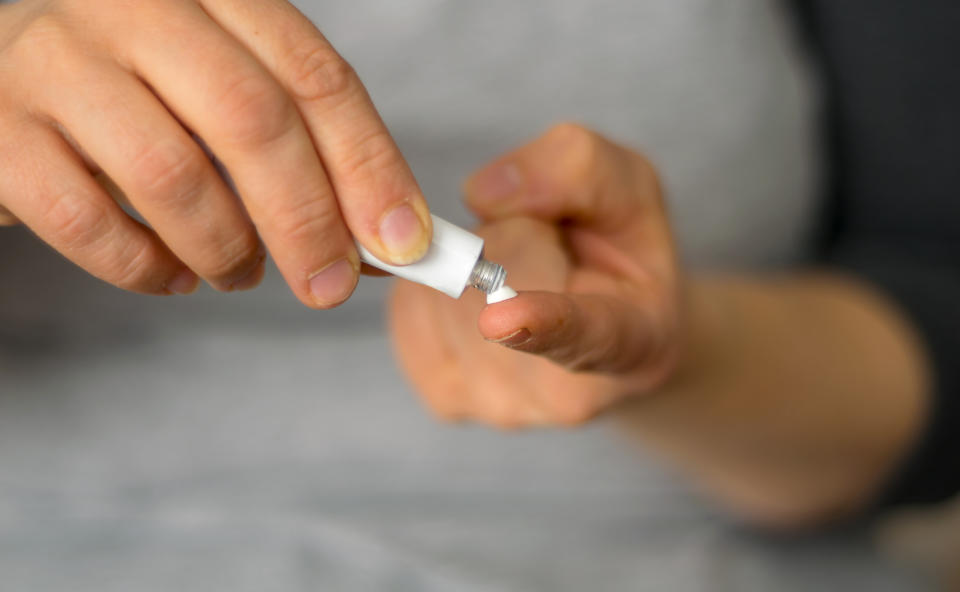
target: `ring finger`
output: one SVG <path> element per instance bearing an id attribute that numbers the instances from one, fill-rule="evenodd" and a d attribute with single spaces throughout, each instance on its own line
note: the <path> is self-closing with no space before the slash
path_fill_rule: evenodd
<path id="1" fill-rule="evenodd" d="M 62 82 L 69 87 L 79 86 L 82 78 L 84 91 L 68 102 L 49 96 L 41 100 L 41 108 L 60 123 L 83 150 L 117 185 L 130 202 L 178 257 L 215 287 L 222 290 L 253 287 L 262 275 L 264 253 L 255 229 L 237 198 L 232 194 L 200 147 L 148 89 L 132 75 L 106 62 L 84 61 L 69 72 L 77 78 Z"/>
<path id="2" fill-rule="evenodd" d="M 16 127 L 16 142 L 0 143 L 0 162 L 4 165 L 0 180 L 0 200 L 10 208 L 12 213 L 52 247 L 93 275 L 122 288 L 137 292 L 154 294 L 189 293 L 196 287 L 197 276 L 175 257 L 152 231 L 129 217 L 94 180 L 78 155 L 55 130 L 37 121 Z"/>

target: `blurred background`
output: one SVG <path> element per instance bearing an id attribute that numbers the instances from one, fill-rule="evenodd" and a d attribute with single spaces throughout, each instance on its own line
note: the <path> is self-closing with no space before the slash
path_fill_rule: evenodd
<path id="1" fill-rule="evenodd" d="M 940 509 L 812 536 L 779 538 L 742 529 L 665 467 L 602 421 L 581 430 L 508 433 L 434 423 L 395 368 L 384 326 L 383 306 L 389 281 L 364 277 L 354 298 L 336 311 L 316 313 L 299 306 L 272 267 L 256 292 L 222 295 L 207 289 L 189 298 L 152 298 L 127 294 L 85 276 L 20 228 L 0 230 L 0 582 L 3 590 L 634 590 L 922 590 L 943 588 L 960 556 L 960 512 Z M 818 129 L 819 81 L 785 4 L 774 0 L 573 1 L 303 0 L 296 2 L 358 70 L 417 175 L 435 212 L 465 226 L 472 222 L 460 202 L 460 181 L 475 168 L 561 119 L 578 121 L 647 153 L 661 169 L 684 257 L 693 268 L 775 269 L 801 263 L 812 248 L 824 174 Z"/>

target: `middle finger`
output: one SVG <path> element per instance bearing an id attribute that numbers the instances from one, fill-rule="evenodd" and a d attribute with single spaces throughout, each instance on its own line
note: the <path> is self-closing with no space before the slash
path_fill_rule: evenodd
<path id="1" fill-rule="evenodd" d="M 342 218 L 332 189 L 319 158 L 297 110 L 277 82 L 240 44 L 224 32 L 195 3 L 145 3 L 136 17 L 152 20 L 150 31 L 163 24 L 159 32 L 129 40 L 129 63 L 186 125 L 202 137 L 230 173 L 252 219 L 290 287 L 305 305 L 320 308 L 335 306 L 347 298 L 356 286 L 360 259 Z"/>

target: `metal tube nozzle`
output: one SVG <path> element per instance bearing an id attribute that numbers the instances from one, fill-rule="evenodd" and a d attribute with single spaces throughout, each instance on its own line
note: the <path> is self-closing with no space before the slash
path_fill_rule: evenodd
<path id="1" fill-rule="evenodd" d="M 487 260 L 481 257 L 477 262 L 472 271 L 469 282 L 471 286 L 487 294 L 489 294 L 499 289 L 504 283 L 506 279 L 506 272 L 502 266 L 496 263 Z"/>

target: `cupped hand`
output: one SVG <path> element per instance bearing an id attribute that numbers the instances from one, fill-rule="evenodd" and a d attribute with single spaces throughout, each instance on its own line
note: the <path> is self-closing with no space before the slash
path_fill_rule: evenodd
<path id="1" fill-rule="evenodd" d="M 96 276 L 124 288 L 145 293 L 188 293 L 201 277 L 220 290 L 252 288 L 261 279 L 266 246 L 296 296 L 309 307 L 326 308 L 344 301 L 354 289 L 360 264 L 353 236 L 383 261 L 401 265 L 419 259 L 429 247 L 431 224 L 428 208 L 414 178 L 353 69 L 306 18 L 285 0 L 25 0 L 0 6 L 0 224 L 23 223 L 61 253 Z M 140 224 L 94 178 L 106 176 L 147 223 Z M 226 185 L 196 138 L 201 138 L 233 177 L 239 198 Z"/>
<path id="2" fill-rule="evenodd" d="M 509 284 L 520 292 L 517 298 L 485 306 L 482 295 L 471 291 L 458 302 L 425 287 L 402 281 L 395 286 L 390 305 L 391 328 L 398 360 L 427 404 L 441 419 L 474 420 L 505 428 L 582 423 L 625 398 L 651 392 L 668 379 L 677 364 L 681 345 L 682 303 L 679 272 L 671 234 L 655 171 L 643 157 L 581 127 L 566 123 L 501 158 L 466 182 L 467 203 L 485 223 L 477 230 L 486 240 L 486 257 L 506 266 Z"/>

